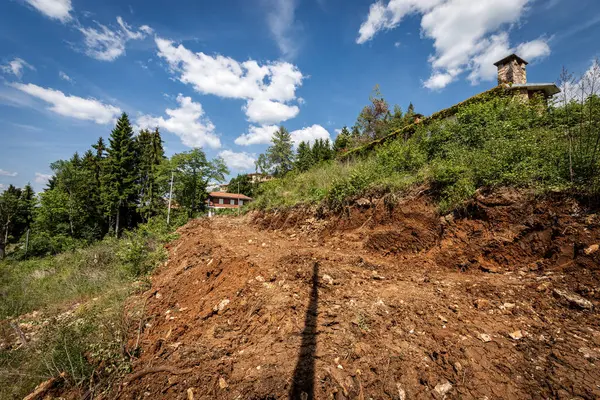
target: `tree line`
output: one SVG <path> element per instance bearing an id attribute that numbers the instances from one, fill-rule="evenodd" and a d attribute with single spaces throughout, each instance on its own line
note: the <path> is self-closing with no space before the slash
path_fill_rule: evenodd
<path id="1" fill-rule="evenodd" d="M 0 259 L 5 256 L 7 246 L 13 243 L 28 243 L 28 255 L 52 254 L 111 235 L 118 236 L 124 230 L 133 229 L 139 224 L 166 213 L 169 193 L 173 181 L 173 201 L 177 213 L 190 219 L 204 210 L 207 193 L 206 189 L 210 182 L 223 182 L 229 172 L 222 158 L 217 157 L 209 161 L 201 148 L 175 154 L 170 158 L 165 157 L 162 137 L 158 129 L 151 131 L 143 129 L 136 136 L 126 113 L 122 113 L 108 139 L 108 143 L 101 137 L 82 156 L 76 153 L 69 160 L 59 160 L 51 164 L 53 174 L 44 190 L 36 196 L 30 184 L 21 189 L 10 185 L 0 196 Z"/>
<path id="2" fill-rule="evenodd" d="M 350 129 L 346 126 L 343 127 L 332 144 L 328 139 L 317 139 L 313 143 L 301 141 L 294 152 L 291 135 L 285 127 L 281 126 L 274 134 L 272 138 L 272 144 L 265 153 L 260 154 L 256 162 L 256 171 L 264 174 L 268 174 L 280 177 L 292 171 L 303 172 L 323 162 L 335 159 L 339 155 L 356 147 L 386 136 L 392 132 L 414 123 L 419 116 L 415 111 L 412 103 L 410 103 L 405 114 L 400 106 L 396 105 L 391 109 L 388 103 L 382 96 L 378 86 L 375 87 L 369 99 L 370 103 L 362 109 L 355 123 Z M 245 179 L 240 175 L 237 179 L 241 182 Z"/>

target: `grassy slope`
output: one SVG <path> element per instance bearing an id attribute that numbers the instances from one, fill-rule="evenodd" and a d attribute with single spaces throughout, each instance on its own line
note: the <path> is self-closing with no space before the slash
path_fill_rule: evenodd
<path id="1" fill-rule="evenodd" d="M 370 192 L 382 193 L 400 191 L 417 184 L 428 184 L 439 199 L 440 211 L 445 212 L 458 206 L 479 187 L 505 185 L 531 187 L 541 190 L 563 189 L 571 185 L 568 164 L 568 143 L 553 114 L 542 112 L 537 104 L 526 105 L 507 98 L 496 98 L 484 103 L 466 105 L 460 108 L 455 121 L 442 121 L 420 124 L 413 135 L 406 141 L 400 138 L 379 146 L 365 156 L 353 160 L 337 161 L 319 165 L 304 174 L 290 173 L 286 177 L 265 183 L 262 187 L 262 192 L 250 207 L 257 209 L 272 209 L 292 206 L 298 204 L 324 204 L 333 209 L 338 209 L 354 199 Z"/>
<path id="2" fill-rule="evenodd" d="M 118 240 L 109 238 L 85 248 L 53 256 L 29 260 L 0 262 L 0 342 L 0 398 L 22 398 L 41 382 L 62 372 L 67 372 L 67 384 L 82 390 L 108 385 L 118 375 L 127 371 L 135 349 L 127 350 L 127 333 L 139 323 L 141 311 L 135 307 L 124 308 L 124 302 L 130 294 L 145 287 L 145 275 L 167 255 L 162 244 L 173 238 L 165 227 L 155 221 L 142 227 Z M 26 346 L 17 346 L 11 323 L 21 326 L 30 341 Z"/>

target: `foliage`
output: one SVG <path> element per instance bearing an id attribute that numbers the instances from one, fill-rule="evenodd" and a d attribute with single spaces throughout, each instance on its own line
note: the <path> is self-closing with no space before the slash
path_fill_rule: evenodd
<path id="1" fill-rule="evenodd" d="M 338 211 L 351 201 L 372 191 L 384 192 L 405 190 L 413 185 L 427 183 L 439 201 L 440 213 L 459 207 L 481 187 L 506 185 L 531 188 L 541 191 L 574 188 L 590 195 L 599 189 L 599 149 L 594 146 L 599 141 L 600 103 L 597 97 L 591 94 L 582 101 L 554 107 L 547 111 L 543 99 L 533 99 L 528 103 L 505 96 L 486 96 L 484 100 L 467 102 L 455 110 L 455 117 L 409 125 L 410 135 L 397 136 L 392 140 L 381 142 L 363 157 L 322 164 L 302 173 L 295 173 L 264 185 L 262 193 L 251 207 L 266 209 L 290 206 L 300 203 L 322 203 Z M 569 126 L 572 133 L 564 134 Z"/>
<path id="2" fill-rule="evenodd" d="M 173 239 L 172 229 L 186 222 L 184 213 L 174 215 L 172 227 L 167 227 L 164 218 L 154 217 L 134 230 L 128 232 L 120 239 L 109 237 L 90 246 L 53 256 L 19 261 L 9 260 L 0 263 L 0 292 L 4 298 L 0 305 L 0 318 L 8 325 L 8 319 L 14 323 L 25 322 L 34 326 L 36 333 L 27 346 L 16 348 L 5 346 L 0 349 L 0 398 L 22 398 L 41 382 L 62 372 L 67 372 L 67 386 L 84 389 L 104 387 L 129 370 L 131 360 L 137 351 L 126 339 L 133 326 L 137 327 L 144 318 L 139 307 L 131 304 L 125 310 L 124 301 L 136 288 L 143 289 L 145 276 L 152 268 L 165 260 L 164 243 Z M 25 314 L 35 310 L 35 314 Z"/>
<path id="3" fill-rule="evenodd" d="M 294 156 L 292 146 L 291 136 L 287 130 L 282 125 L 274 134 L 272 140 L 272 145 L 267 150 L 264 157 L 258 159 L 261 165 L 261 172 L 271 173 L 275 176 L 279 177 L 283 176 L 288 172 L 292 170 L 294 165 Z"/>
<path id="4" fill-rule="evenodd" d="M 239 174 L 230 180 L 229 185 L 229 191 L 232 193 L 239 193 L 245 195 L 249 197 L 254 197 L 255 185 L 247 174 Z"/>

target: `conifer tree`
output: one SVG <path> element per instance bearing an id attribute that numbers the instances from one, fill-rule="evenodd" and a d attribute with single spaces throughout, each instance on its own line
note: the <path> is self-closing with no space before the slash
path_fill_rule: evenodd
<path id="1" fill-rule="evenodd" d="M 344 126 L 341 131 L 337 136 L 334 142 L 333 149 L 333 153 L 338 154 L 344 151 L 348 148 L 350 141 L 351 134 L 346 126 Z"/>
<path id="2" fill-rule="evenodd" d="M 296 169 L 302 172 L 309 170 L 313 166 L 314 162 L 312 151 L 309 142 L 302 141 L 298 146 L 296 159 L 295 164 Z"/>
<path id="3" fill-rule="evenodd" d="M 290 133 L 282 125 L 274 134 L 272 140 L 273 144 L 266 150 L 266 156 L 269 164 L 272 169 L 275 176 L 283 176 L 293 168 L 294 162 L 294 156 L 292 148 L 292 142 Z"/>
<path id="4" fill-rule="evenodd" d="M 122 221 L 127 222 L 129 226 L 133 224 L 134 210 L 136 203 L 136 180 L 137 176 L 136 169 L 136 154 L 132 128 L 127 114 L 123 113 L 117 122 L 115 127 L 112 131 L 109 141 L 102 179 L 102 196 L 105 212 L 109 217 L 112 225 L 114 221 L 114 234 L 118 236 Z"/>
<path id="5" fill-rule="evenodd" d="M 142 130 L 136 138 L 136 147 L 138 154 L 138 171 L 139 175 L 138 180 L 139 196 L 141 207 L 141 213 L 146 220 L 152 215 L 157 213 L 160 208 L 158 184 L 157 181 L 158 167 L 164 160 L 164 151 L 161 137 L 158 128 L 153 132 L 146 130 Z"/>

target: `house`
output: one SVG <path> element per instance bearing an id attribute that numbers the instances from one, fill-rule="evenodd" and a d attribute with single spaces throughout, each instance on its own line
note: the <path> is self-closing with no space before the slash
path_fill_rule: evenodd
<path id="1" fill-rule="evenodd" d="M 528 63 L 516 54 L 512 54 L 494 63 L 498 70 L 498 85 L 502 86 L 516 96 L 520 97 L 524 100 L 528 100 L 532 98 L 536 95 L 540 95 L 546 100 L 561 91 L 554 83 L 528 83 L 526 67 Z"/>
<path id="2" fill-rule="evenodd" d="M 223 192 L 212 192 L 208 194 L 207 204 L 209 211 L 209 216 L 213 215 L 212 214 L 211 210 L 220 209 L 237 209 L 244 205 L 253 200 L 253 199 L 249 197 L 242 194 L 238 194 Z"/>

